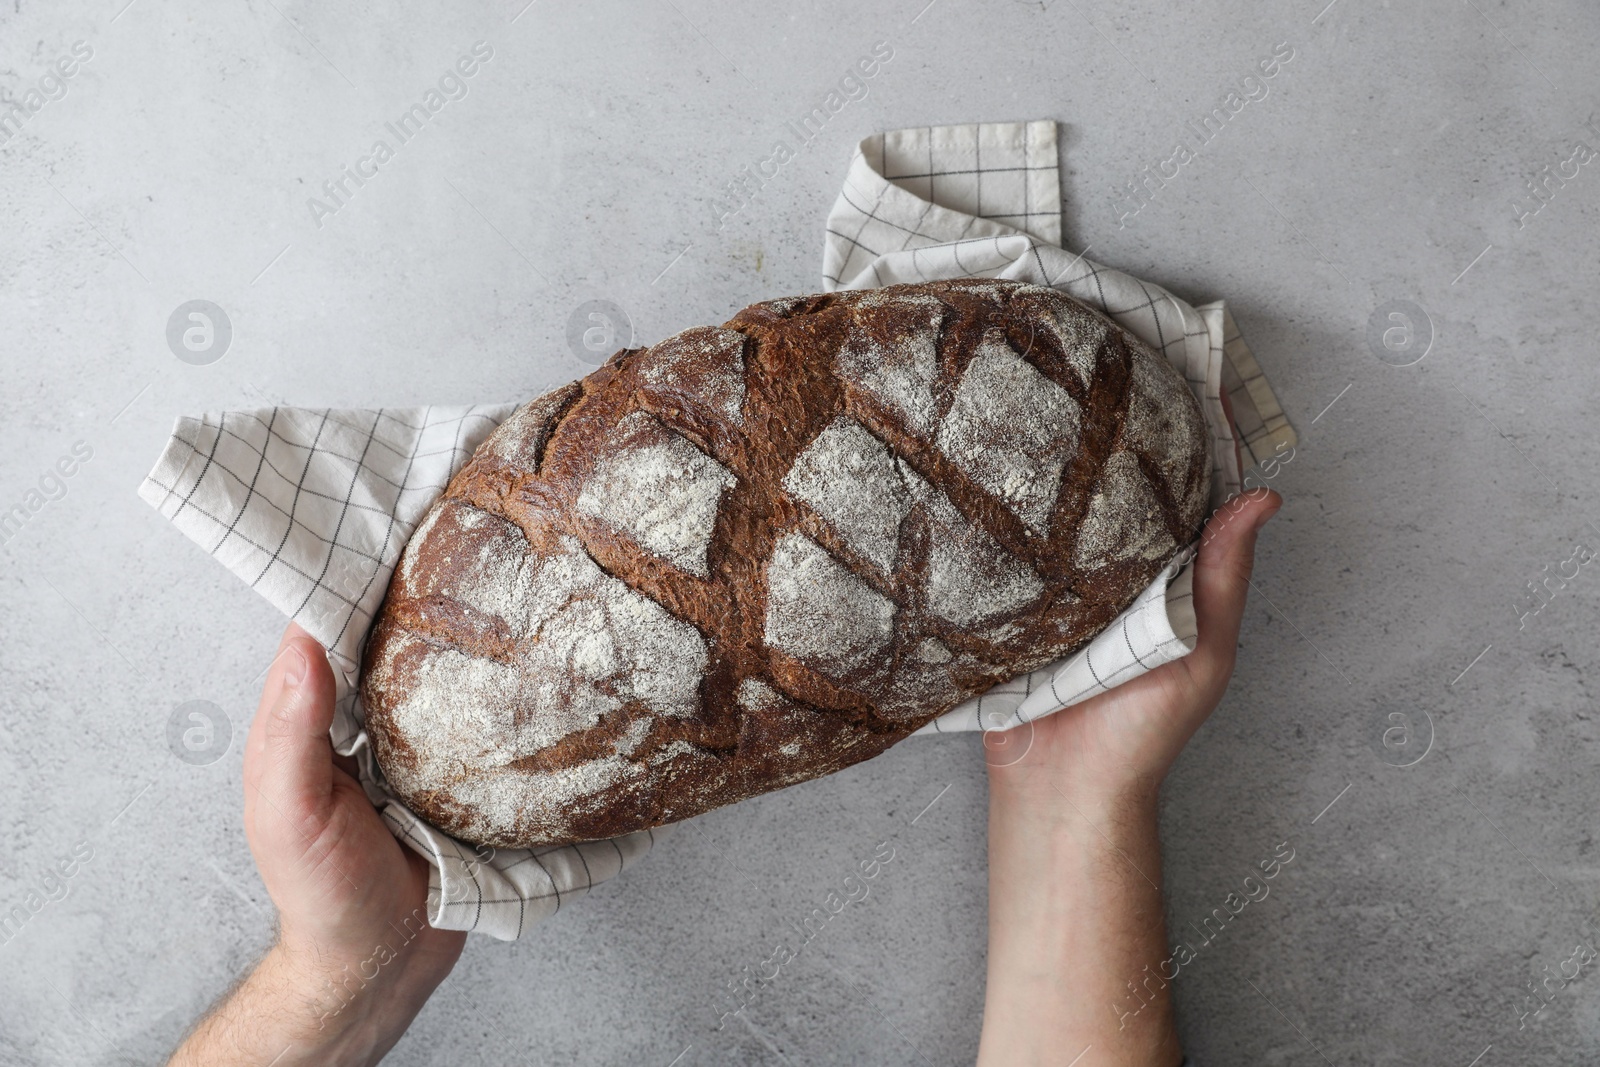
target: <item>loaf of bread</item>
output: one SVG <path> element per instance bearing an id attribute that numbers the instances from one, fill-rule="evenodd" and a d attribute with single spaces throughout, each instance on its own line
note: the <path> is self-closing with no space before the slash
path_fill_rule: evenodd
<path id="1" fill-rule="evenodd" d="M 871 758 L 972 695 L 1078 649 L 1115 618 L 1201 528 L 1208 500 L 1209 442 L 1199 405 L 1173 366 L 1113 322 L 1051 288 L 975 279 L 776 300 L 747 307 L 722 327 L 693 327 L 647 349 L 622 351 L 591 375 L 527 403 L 486 440 L 421 522 L 405 549 L 366 648 L 362 695 L 377 757 L 393 789 L 417 814 L 466 841 L 512 847 L 603 839 L 689 817 Z"/>

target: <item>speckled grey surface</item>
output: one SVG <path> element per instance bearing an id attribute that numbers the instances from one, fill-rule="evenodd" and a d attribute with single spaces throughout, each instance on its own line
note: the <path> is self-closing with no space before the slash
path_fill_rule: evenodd
<path id="1" fill-rule="evenodd" d="M 1047 116 L 1062 120 L 1067 243 L 1194 299 L 1226 296 L 1303 439 L 1272 480 L 1288 503 L 1264 537 L 1233 690 L 1171 776 L 1163 819 L 1172 930 L 1182 937 L 1283 840 L 1296 859 L 1177 979 L 1182 1034 L 1200 1064 L 1560 1064 L 1600 1059 L 1600 978 L 1549 981 L 1543 1013 L 1520 1028 L 1529 988 L 1595 937 L 1600 744 L 1593 693 L 1600 570 L 1585 566 L 1534 615 L 1525 583 L 1559 573 L 1579 540 L 1600 548 L 1593 329 L 1599 172 L 1573 144 L 1599 145 L 1593 4 L 1336 0 L 1164 4 L 883 2 L 757 8 L 708 0 L 484 5 L 10 1 L 0 13 L 0 84 L 21 99 L 81 39 L 94 54 L 0 149 L 0 509 L 21 503 L 77 441 L 93 453 L 0 549 L 0 911 L 47 892 L 45 870 L 85 841 L 94 857 L 0 948 L 0 1063 L 126 1064 L 155 1062 L 269 940 L 270 908 L 240 833 L 239 748 L 282 619 L 134 496 L 176 413 L 274 404 L 368 406 L 522 398 L 586 370 L 565 341 L 569 312 L 590 298 L 617 302 L 646 342 L 768 296 L 818 289 L 821 225 L 856 139 L 879 128 Z M 972 1061 L 979 1033 L 985 946 L 985 777 L 975 738 L 915 739 L 868 765 L 707 816 L 626 875 L 510 946 L 476 939 L 390 1063 L 958 1064 Z M 719 992 L 886 837 L 897 859 L 749 1009 L 719 1032 Z M 478 39 L 495 49 L 468 87 L 318 227 L 306 203 Z M 894 59 L 720 231 L 727 186 L 879 40 Z M 1174 144 L 1283 41 L 1295 57 L 1131 218 L 1112 191 L 1173 156 Z M 179 362 L 164 338 L 169 314 L 191 298 L 217 302 L 234 324 L 230 350 L 210 366 Z M 187 700 L 214 701 L 231 721 L 234 742 L 217 762 L 190 767 L 168 751 L 168 716 Z M 1432 322 L 1426 359 L 1395 368 L 1368 346 L 1369 319 L 1388 301 L 1412 301 Z M 1413 748 L 1384 749 L 1389 713 L 1406 715 Z"/>

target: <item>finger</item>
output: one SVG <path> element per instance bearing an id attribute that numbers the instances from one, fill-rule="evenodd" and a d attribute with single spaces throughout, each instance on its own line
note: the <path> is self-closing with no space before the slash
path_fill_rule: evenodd
<path id="1" fill-rule="evenodd" d="M 314 821 L 325 813 L 333 782 L 333 755 L 329 735 L 334 703 L 334 679 L 323 648 L 293 623 L 286 632 L 270 671 L 247 745 L 245 775 L 247 804 L 261 799 L 290 821 L 304 835 L 315 831 Z"/>
<path id="2" fill-rule="evenodd" d="M 245 792 L 245 810 L 248 818 L 261 776 L 261 772 L 266 763 L 267 731 L 270 703 L 281 683 L 279 675 L 282 668 L 285 649 L 300 630 L 292 621 L 281 636 L 272 661 L 268 665 L 257 712 L 253 718 L 246 739 L 242 775 Z"/>
<path id="3" fill-rule="evenodd" d="M 1249 585 L 1257 532 L 1282 505 L 1282 498 L 1274 492 L 1260 488 L 1231 498 L 1208 520 L 1195 569 L 1194 594 L 1199 637 L 1192 665 L 1202 672 L 1205 685 L 1225 681 L 1232 664 Z"/>

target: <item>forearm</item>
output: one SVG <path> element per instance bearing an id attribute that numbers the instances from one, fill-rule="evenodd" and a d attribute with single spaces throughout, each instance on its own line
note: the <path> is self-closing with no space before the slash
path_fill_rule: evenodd
<path id="1" fill-rule="evenodd" d="M 988 981 L 979 1065 L 1066 1065 L 1091 1045 L 1094 1051 L 1084 1064 L 1174 1067 L 1181 1061 L 1167 983 L 1158 975 L 1167 956 L 1160 886 L 1160 857 L 1154 794 L 1109 799 L 1099 796 L 1066 797 L 1051 788 L 1038 794 L 996 783 L 991 788 L 989 825 L 990 899 Z"/>
<path id="2" fill-rule="evenodd" d="M 304 1067 L 362 1067 L 378 1063 L 400 1038 L 433 987 L 415 989 L 399 973 L 381 990 L 355 987 L 344 968 L 337 976 L 279 944 L 269 951 L 250 975 L 206 1016 L 170 1060 L 169 1067 Z"/>

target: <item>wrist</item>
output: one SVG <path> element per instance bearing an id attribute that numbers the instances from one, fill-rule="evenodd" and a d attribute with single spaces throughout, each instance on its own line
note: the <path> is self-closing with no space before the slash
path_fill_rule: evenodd
<path id="1" fill-rule="evenodd" d="M 263 962 L 285 994 L 282 999 L 299 1006 L 290 1030 L 296 1051 L 304 1051 L 305 1063 L 376 1064 L 395 1043 L 448 971 L 438 973 L 411 948 L 409 940 L 393 934 L 362 952 L 351 946 L 326 946 L 286 930 Z M 302 1062 L 290 1053 L 278 1067 Z"/>
<path id="2" fill-rule="evenodd" d="M 361 998 L 352 997 L 340 984 L 341 972 L 350 967 L 344 956 L 317 950 L 309 946 L 281 937 L 269 952 L 263 965 L 270 965 L 277 980 L 304 1004 L 304 1015 L 311 1017 L 318 1031 L 326 1031 L 333 1027 L 341 1028 L 352 1019 L 362 1006 Z"/>
<path id="3" fill-rule="evenodd" d="M 1143 837 L 1157 824 L 1161 779 L 1156 776 L 1112 775 L 1065 775 L 1046 767 L 1012 767 L 991 767 L 989 774 L 990 809 L 1012 820 L 1029 823 L 1035 827 L 1085 821 L 1108 835 L 1113 829 L 1134 832 Z"/>
<path id="4" fill-rule="evenodd" d="M 372 1042 L 362 1036 L 370 1031 L 359 1012 L 340 1013 L 322 983 L 312 977 L 305 961 L 279 943 L 273 946 L 243 981 L 199 1023 L 171 1059 L 168 1067 L 240 1067 L 270 1063 L 275 1067 L 304 1067 L 333 1064 L 344 1067 L 377 1063 L 379 1056 L 372 1054 Z"/>
<path id="5" fill-rule="evenodd" d="M 336 967 L 333 957 L 280 940 L 262 961 L 251 981 L 261 983 L 265 995 L 276 1008 L 280 1042 L 287 1048 L 276 1067 L 312 1063 L 359 1064 L 376 1063 L 378 1058 L 373 1054 L 382 1006 L 380 997 L 358 995 L 340 982 L 343 963 Z"/>

